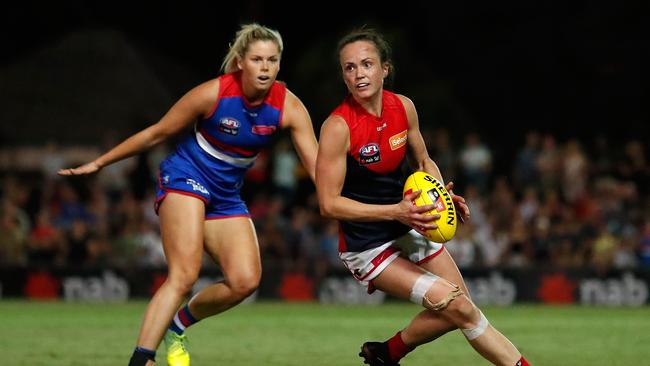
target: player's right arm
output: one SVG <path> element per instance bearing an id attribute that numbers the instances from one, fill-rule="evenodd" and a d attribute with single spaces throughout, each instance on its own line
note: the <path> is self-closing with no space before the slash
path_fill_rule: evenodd
<path id="1" fill-rule="evenodd" d="M 346 174 L 346 160 L 349 147 L 350 133 L 346 122 L 339 116 L 330 116 L 323 125 L 321 130 L 318 155 L 316 163 L 316 185 L 321 214 L 326 217 L 352 221 L 366 221 L 397 220 L 409 226 L 430 229 L 438 227 L 431 220 L 437 217 L 423 214 L 433 209 L 433 205 L 416 207 L 411 202 L 419 195 L 419 191 L 409 194 L 400 203 L 388 205 L 367 204 L 341 196 Z"/>
<path id="2" fill-rule="evenodd" d="M 75 168 L 63 169 L 59 170 L 58 175 L 74 175 L 89 174 L 97 171 L 107 165 L 134 155 L 146 150 L 164 141 L 182 130 L 202 116 L 206 116 L 215 104 L 219 89 L 219 79 L 213 79 L 194 88 L 181 97 L 163 117 L 156 123 L 133 135 L 93 161 Z"/>

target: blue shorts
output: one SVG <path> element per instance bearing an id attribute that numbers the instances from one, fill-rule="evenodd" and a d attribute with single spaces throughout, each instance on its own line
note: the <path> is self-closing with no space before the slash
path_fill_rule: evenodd
<path id="1" fill-rule="evenodd" d="M 221 181 L 209 176 L 187 159 L 175 153 L 164 160 L 160 165 L 158 177 L 158 185 L 155 206 L 156 214 L 161 203 L 170 192 L 195 197 L 205 202 L 205 220 L 235 217 L 250 217 L 246 204 L 242 200 L 240 196 L 241 181 Z"/>

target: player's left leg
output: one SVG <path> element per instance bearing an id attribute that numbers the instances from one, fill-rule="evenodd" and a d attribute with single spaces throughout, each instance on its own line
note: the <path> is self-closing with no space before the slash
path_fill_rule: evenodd
<path id="1" fill-rule="evenodd" d="M 204 232 L 206 250 L 219 265 L 224 275 L 225 279 L 200 291 L 188 303 L 190 312 L 198 319 L 202 319 L 206 317 L 220 313 L 242 302 L 258 288 L 262 272 L 259 248 L 253 223 L 249 217 L 235 217 L 206 221 Z"/>
<path id="2" fill-rule="evenodd" d="M 417 315 L 408 326 L 380 345 L 376 342 L 368 342 L 367 344 L 377 349 L 385 349 L 395 363 L 418 346 L 432 341 L 448 332 L 458 328 L 449 318 L 442 315 L 440 311 L 426 309 Z M 413 246 L 408 242 L 399 243 L 404 255 L 427 271 L 458 285 L 461 291 L 469 298 L 469 293 L 462 276 L 453 259 L 444 248 L 434 252 L 435 246 L 422 250 L 422 243 L 418 243 L 419 238 L 415 236 L 411 242 L 418 245 Z M 470 339 L 470 343 L 484 356 L 497 348 L 491 345 L 484 345 L 485 340 L 495 340 L 499 341 L 504 352 L 512 354 L 518 354 L 516 348 L 498 331 L 488 324 L 486 332 L 490 336 L 482 337 L 479 342 Z M 519 355 L 517 365 L 528 365 L 525 359 Z M 491 360 L 500 362 L 504 356 L 497 356 Z"/>
<path id="3" fill-rule="evenodd" d="M 415 316 L 407 326 L 392 337 L 384 342 L 385 346 L 394 361 L 398 361 L 418 346 L 424 344 L 431 342 L 449 332 L 457 329 L 457 326 L 437 312 L 427 309 L 425 309 Z M 435 252 L 432 256 L 418 263 L 420 267 L 440 277 L 448 279 L 453 283 L 457 283 L 463 292 L 469 296 L 469 293 L 458 268 L 446 249 L 442 248 L 439 252 Z"/>
<path id="4" fill-rule="evenodd" d="M 187 340 L 184 331 L 188 327 L 202 319 L 222 312 L 234 306 L 242 301 L 257 289 L 261 275 L 261 264 L 258 244 L 253 224 L 248 217 L 232 217 L 212 220 L 206 220 L 204 226 L 204 248 L 213 259 L 218 262 L 224 275 L 224 280 L 203 289 L 191 298 L 189 302 L 178 311 L 165 337 L 168 355 L 168 363 L 171 355 L 178 354 L 178 358 L 189 359 L 185 345 Z"/>

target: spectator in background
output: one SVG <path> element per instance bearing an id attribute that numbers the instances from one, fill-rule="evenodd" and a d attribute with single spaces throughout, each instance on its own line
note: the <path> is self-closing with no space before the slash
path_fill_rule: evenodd
<path id="1" fill-rule="evenodd" d="M 599 135 L 594 139 L 591 155 L 591 170 L 590 174 L 593 176 L 607 176 L 613 174 L 615 166 L 615 155 L 609 143 L 609 138 L 604 135 Z"/>
<path id="2" fill-rule="evenodd" d="M 477 244 L 474 235 L 474 227 L 472 223 L 468 222 L 459 226 L 453 239 L 445 246 L 448 251 L 460 269 L 466 269 L 477 265 Z"/>
<path id="3" fill-rule="evenodd" d="M 562 160 L 562 183 L 561 187 L 563 192 L 563 196 L 569 204 L 573 204 L 579 201 L 586 193 L 588 179 L 589 169 L 588 161 L 580 143 L 575 139 L 570 139 L 565 145 Z"/>
<path id="4" fill-rule="evenodd" d="M 541 137 L 538 131 L 532 131 L 526 132 L 525 145 L 517 154 L 514 169 L 514 181 L 517 187 L 522 188 L 534 185 L 538 182 L 539 176 L 537 161 L 540 150 Z"/>
<path id="5" fill-rule="evenodd" d="M 52 180 L 60 179 L 56 172 L 65 167 L 65 160 L 62 155 L 60 151 L 59 146 L 55 141 L 48 141 L 45 146 L 42 161 L 41 160 L 42 167 L 41 167 L 44 179 L 46 184 L 50 184 Z"/>
<path id="6" fill-rule="evenodd" d="M 167 258 L 169 273 L 167 279 L 157 291 L 146 310 L 137 343 L 129 366 L 151 365 L 155 363 L 155 352 L 164 335 L 169 366 L 189 366 L 185 329 L 199 320 L 222 312 L 238 304 L 255 291 L 259 283 L 261 272 L 258 241 L 247 208 L 240 195 L 245 172 L 252 166 L 258 151 L 272 143 L 272 137 L 283 128 L 289 131 L 302 161 L 313 181 L 317 144 L 309 115 L 301 101 L 281 83 L 276 81 L 284 43 L 278 32 L 257 24 L 243 25 L 222 64 L 225 74 L 196 87 L 183 96 L 160 121 L 130 137 L 95 160 L 77 168 L 60 170 L 60 175 L 77 175 L 94 173 L 104 167 L 151 148 L 195 123 L 195 130 L 178 143 L 176 151 L 161 162 L 157 206 L 160 217 L 163 244 Z M 200 291 L 181 309 L 176 311 L 198 278 L 204 250 L 219 264 L 225 279 Z M 128 248 L 134 227 L 124 227 L 122 234 Z"/>
<path id="7" fill-rule="evenodd" d="M 90 258 L 88 245 L 91 235 L 86 221 L 79 219 L 74 219 L 69 229 L 65 232 L 65 237 L 67 245 L 67 263 L 73 266 L 78 267 L 87 264 Z"/>
<path id="8" fill-rule="evenodd" d="M 528 224 L 531 223 L 535 216 L 536 216 L 540 206 L 537 190 L 535 186 L 528 186 L 524 189 L 522 198 L 518 201 L 518 215 L 520 216 L 524 223 Z"/>
<path id="9" fill-rule="evenodd" d="M 591 265 L 600 270 L 606 270 L 611 267 L 615 251 L 619 243 L 618 239 L 608 231 L 606 225 L 600 225 L 598 229 L 599 230 L 596 238 L 593 244 L 591 255 Z"/>
<path id="10" fill-rule="evenodd" d="M 640 234 L 638 253 L 639 263 L 646 268 L 650 268 L 650 217 L 646 217 L 643 224 L 642 230 Z"/>
<path id="11" fill-rule="evenodd" d="M 624 156 L 622 162 L 618 165 L 619 175 L 625 181 L 633 182 L 640 191 L 642 195 L 647 196 L 650 192 L 650 165 L 648 165 L 644 146 L 639 140 L 634 140 L 626 142 L 624 149 Z"/>
<path id="12" fill-rule="evenodd" d="M 295 173 L 298 160 L 293 151 L 289 143 L 286 139 L 281 139 L 276 146 L 276 149 L 273 158 L 273 168 L 272 177 L 273 185 L 276 189 L 276 193 L 283 197 L 286 202 L 290 203 L 294 199 L 293 194 L 296 188 L 297 182 Z"/>
<path id="13" fill-rule="evenodd" d="M 46 265 L 50 265 L 54 264 L 59 265 L 64 264 L 67 250 L 65 241 L 61 232 L 58 228 L 54 226 L 50 219 L 49 213 L 45 208 L 37 213 L 36 223 L 29 236 L 28 253 L 30 264 Z"/>
<path id="14" fill-rule="evenodd" d="M 17 207 L 11 202 L 5 198 L 0 200 L 0 263 L 13 266 L 26 264 L 27 241 L 28 229 L 22 221 L 21 215 Z"/>
<path id="15" fill-rule="evenodd" d="M 551 190 L 554 191 L 559 189 L 561 170 L 560 153 L 558 149 L 555 137 L 550 134 L 544 134 L 542 141 L 542 147 L 540 153 L 538 154 L 536 164 L 540 179 L 540 188 L 545 191 Z"/>
<path id="16" fill-rule="evenodd" d="M 454 150 L 450 140 L 449 131 L 445 128 L 438 128 L 432 133 L 423 131 L 423 136 L 431 154 L 432 158 L 443 172 L 450 177 L 456 177 L 457 173 L 456 171 L 457 167 L 457 154 Z"/>
<path id="17" fill-rule="evenodd" d="M 489 183 L 490 175 L 492 172 L 492 154 L 488 147 L 483 143 L 477 133 L 471 132 L 465 136 L 465 143 L 460 152 L 460 167 L 463 179 L 466 185 L 475 185 L 481 193 L 486 193 Z"/>

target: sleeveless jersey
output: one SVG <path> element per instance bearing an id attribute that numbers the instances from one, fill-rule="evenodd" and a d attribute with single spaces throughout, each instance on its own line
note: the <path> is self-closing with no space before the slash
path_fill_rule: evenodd
<path id="1" fill-rule="evenodd" d="M 264 100 L 260 105 L 252 107 L 243 95 L 240 76 L 241 72 L 221 75 L 219 79 L 220 84 L 218 99 L 210 115 L 196 123 L 194 133 L 183 141 L 177 146 L 177 154 L 185 158 L 209 178 L 232 188 L 239 188 L 243 183 L 243 177 L 246 171 L 253 165 L 257 153 L 272 142 L 273 136 L 280 128 L 286 91 L 284 84 L 275 81 Z"/>
<path id="2" fill-rule="evenodd" d="M 408 168 L 406 161 L 408 121 L 403 104 L 397 95 L 384 90 L 382 97 L 382 113 L 380 118 L 369 113 L 349 95 L 340 106 L 336 108 L 332 114 L 342 117 L 347 123 L 350 133 L 350 145 L 347 157 L 347 171 L 341 195 L 363 203 L 374 204 L 395 204 L 402 200 L 403 185 L 408 175 Z M 380 246 L 407 233 L 411 228 L 396 221 L 387 221 L 365 222 L 340 220 L 339 252 L 360 252 Z"/>

